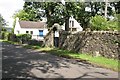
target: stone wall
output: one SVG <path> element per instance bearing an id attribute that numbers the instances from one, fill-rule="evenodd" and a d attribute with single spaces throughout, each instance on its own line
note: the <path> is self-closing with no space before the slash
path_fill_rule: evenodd
<path id="1" fill-rule="evenodd" d="M 56 31 L 60 32 L 58 31 L 61 30 L 60 25 L 57 23 L 55 23 L 50 29 L 46 36 L 44 38 L 44 45 L 47 47 L 54 47 L 54 43 L 55 37 L 54 39 L 55 35 L 55 31 Z"/>
<path id="2" fill-rule="evenodd" d="M 47 47 L 53 47 L 54 45 L 54 34 L 52 29 L 50 29 L 46 36 L 44 38 L 44 45 Z"/>
<path id="3" fill-rule="evenodd" d="M 64 31 L 60 31 L 59 44 L 59 48 L 66 49 L 68 50 L 77 52 L 82 53 L 90 54 L 94 56 L 103 56 L 108 58 L 112 58 L 116 59 L 117 58 L 118 60 L 118 56 L 120 53 L 120 32 L 114 31 L 115 32 L 111 31 L 85 31 L 74 33 L 72 33 Z"/>

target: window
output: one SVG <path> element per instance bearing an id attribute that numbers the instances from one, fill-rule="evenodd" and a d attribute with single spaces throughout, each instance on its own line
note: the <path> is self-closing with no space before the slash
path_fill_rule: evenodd
<path id="1" fill-rule="evenodd" d="M 74 27 L 74 21 L 72 21 L 72 27 Z"/>
<path id="2" fill-rule="evenodd" d="M 26 33 L 29 33 L 29 31 L 26 31 Z"/>
<path id="3" fill-rule="evenodd" d="M 43 37 L 43 30 L 39 30 L 39 36 Z"/>
<path id="4" fill-rule="evenodd" d="M 33 34 L 33 31 L 30 31 L 30 34 Z"/>

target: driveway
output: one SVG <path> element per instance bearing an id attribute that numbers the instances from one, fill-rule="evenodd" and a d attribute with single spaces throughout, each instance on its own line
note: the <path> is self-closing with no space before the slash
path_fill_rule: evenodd
<path id="1" fill-rule="evenodd" d="M 30 49 L 26 49 L 21 47 L 23 46 L 9 44 L 7 43 L 1 43 L 0 41 L 0 45 L 2 45 L 2 73 L 3 78 L 37 78 L 74 78 L 78 79 L 83 78 L 118 78 L 118 73 L 107 69 L 102 68 L 95 66 L 82 62 L 77 61 L 73 59 L 68 59 L 60 57 L 46 53 Z"/>

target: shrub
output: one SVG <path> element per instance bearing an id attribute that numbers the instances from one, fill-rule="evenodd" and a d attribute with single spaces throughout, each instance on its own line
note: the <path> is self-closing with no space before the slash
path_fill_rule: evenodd
<path id="1" fill-rule="evenodd" d="M 31 38 L 32 36 L 29 34 L 18 34 L 17 36 L 16 34 L 17 42 L 24 43 L 28 42 Z"/>
<path id="2" fill-rule="evenodd" d="M 108 29 L 111 30 L 119 30 L 118 23 L 119 22 L 115 20 L 111 20 L 107 22 Z"/>
<path id="3" fill-rule="evenodd" d="M 12 33 L 9 33 L 8 36 L 8 40 L 11 41 L 16 41 L 16 35 Z"/>
<path id="4" fill-rule="evenodd" d="M 108 29 L 107 24 L 107 18 L 106 20 L 103 16 L 97 15 L 93 17 L 92 17 L 90 21 L 91 29 L 94 30 L 107 30 Z"/>
<path id="5" fill-rule="evenodd" d="M 1 39 L 4 39 L 5 37 L 5 32 L 3 31 L 1 31 L 0 36 L 1 34 Z"/>
<path id="6" fill-rule="evenodd" d="M 0 32 L 1 38 L 1 39 L 10 40 L 12 40 L 12 36 L 15 35 L 9 32 L 3 31 Z"/>
<path id="7" fill-rule="evenodd" d="M 29 40 L 28 44 L 30 45 L 34 45 L 41 46 L 43 45 L 43 41 L 31 40 Z"/>
<path id="8" fill-rule="evenodd" d="M 10 33 L 9 32 L 5 32 L 5 38 L 3 39 L 8 40 L 9 40 L 9 35 Z"/>

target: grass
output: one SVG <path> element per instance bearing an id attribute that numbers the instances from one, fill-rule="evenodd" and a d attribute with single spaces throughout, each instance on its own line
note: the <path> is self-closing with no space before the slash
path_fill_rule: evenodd
<path id="1" fill-rule="evenodd" d="M 42 48 L 40 46 L 30 45 L 25 45 L 22 47 L 30 49 L 37 49 Z"/>
<path id="2" fill-rule="evenodd" d="M 24 48 L 35 49 L 40 51 L 49 53 L 55 55 L 69 58 L 73 58 L 87 61 L 88 62 L 95 65 L 106 68 L 116 71 L 120 71 L 120 65 L 117 64 L 120 64 L 120 61 L 119 60 L 109 59 L 101 56 L 97 57 L 96 57 L 86 54 L 77 53 L 66 50 L 63 50 L 55 48 L 43 47 L 32 45 L 23 45 Z M 16 42 L 1 40 L 0 41 L 7 42 L 11 44 L 18 44 Z"/>
<path id="3" fill-rule="evenodd" d="M 64 50 L 52 48 L 48 49 L 48 47 L 46 51 L 46 48 L 42 48 L 39 50 L 43 51 L 56 55 L 69 58 L 72 58 L 84 60 L 92 64 L 102 67 L 116 71 L 120 71 L 120 66 L 117 64 L 120 64 L 120 61 L 113 59 L 109 59 L 101 56 L 97 57 L 94 57 L 90 55 L 86 54 L 77 53 L 66 50 Z"/>

